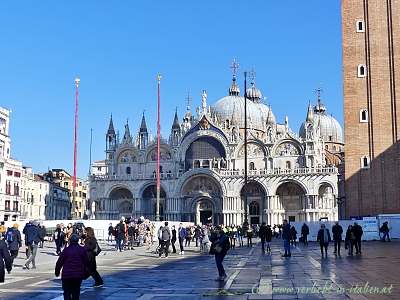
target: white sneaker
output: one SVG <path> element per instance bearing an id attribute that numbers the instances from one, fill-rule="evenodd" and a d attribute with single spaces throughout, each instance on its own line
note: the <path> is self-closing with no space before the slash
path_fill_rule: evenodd
<path id="1" fill-rule="evenodd" d="M 182 254 L 182 252 L 179 252 L 179 254 Z"/>
<path id="2" fill-rule="evenodd" d="M 184 251 L 182 251 L 182 256 L 184 253 Z"/>

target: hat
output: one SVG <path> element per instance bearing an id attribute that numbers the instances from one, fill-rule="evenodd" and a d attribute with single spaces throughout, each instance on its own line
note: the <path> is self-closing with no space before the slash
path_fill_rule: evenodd
<path id="1" fill-rule="evenodd" d="M 31 223 L 33 226 L 38 226 L 38 222 L 34 221 Z"/>
<path id="2" fill-rule="evenodd" d="M 17 224 L 16 222 L 13 226 L 14 228 L 18 228 L 19 226 L 18 222 Z"/>
<path id="3" fill-rule="evenodd" d="M 76 234 L 72 234 L 69 239 L 69 240 L 71 244 L 74 243 L 78 243 L 79 239 L 79 236 Z"/>

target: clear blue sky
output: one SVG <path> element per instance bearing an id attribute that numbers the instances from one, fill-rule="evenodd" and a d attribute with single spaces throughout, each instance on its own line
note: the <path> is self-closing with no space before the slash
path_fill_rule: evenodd
<path id="1" fill-rule="evenodd" d="M 305 119 L 309 100 L 313 106 L 317 103 L 316 88 L 320 82 L 323 88 L 322 101 L 327 107 L 326 113 L 336 118 L 343 127 L 343 109 L 340 1 L 323 1 L 319 0 L 293 1 L 252 0 L 245 1 L 0 1 L 0 105 L 12 110 L 10 129 L 12 141 L 11 156 L 39 173 L 51 168 L 63 168 L 73 175 L 73 154 L 75 103 L 75 78 L 79 76 L 79 135 L 77 175 L 85 180 L 89 170 L 90 134 L 93 129 L 92 162 L 105 159 L 105 136 L 112 113 L 115 127 L 122 136 L 128 118 L 132 136 L 136 137 L 144 110 L 148 128 L 156 136 L 157 108 L 157 75 L 161 73 L 161 130 L 163 137 L 168 138 L 177 105 L 180 122 L 186 110 L 188 91 L 192 96 L 192 114 L 201 103 L 201 92 L 207 90 L 207 104 L 211 105 L 227 95 L 233 78 L 229 67 L 235 57 L 240 66 L 237 78 L 243 96 L 243 72 L 254 68 L 256 72 L 255 85 L 267 99 L 278 122 L 283 124 L 285 116 L 289 116 L 289 126 L 296 134 Z"/>

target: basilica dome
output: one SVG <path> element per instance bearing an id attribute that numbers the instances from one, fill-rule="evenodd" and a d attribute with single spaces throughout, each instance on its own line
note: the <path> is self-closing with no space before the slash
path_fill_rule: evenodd
<path id="1" fill-rule="evenodd" d="M 315 126 L 320 126 L 320 132 L 324 142 L 343 143 L 342 133 L 342 129 L 338 121 L 331 116 L 325 114 L 326 109 L 325 105 L 321 103 L 319 99 L 317 104 L 314 107 L 314 112 L 313 119 Z M 301 138 L 306 138 L 306 122 L 303 122 L 300 128 L 299 134 Z"/>

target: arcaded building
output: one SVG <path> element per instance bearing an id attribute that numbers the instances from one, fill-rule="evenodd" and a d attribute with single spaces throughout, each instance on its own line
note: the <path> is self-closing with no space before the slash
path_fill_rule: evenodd
<path id="1" fill-rule="evenodd" d="M 176 111 L 168 139 L 160 139 L 161 175 L 160 212 L 161 220 L 189 221 L 197 223 L 241 224 L 244 220 L 245 144 L 247 144 L 248 190 L 248 217 L 250 225 L 265 221 L 269 224 L 282 223 L 283 219 L 294 221 L 310 221 L 322 219 L 337 220 L 342 210 L 339 205 L 340 189 L 338 166 L 342 164 L 343 150 L 342 129 L 337 121 L 326 113 L 318 92 L 318 102 L 313 109 L 310 104 L 304 107 L 304 122 L 297 134 L 289 128 L 288 117 L 282 117 L 283 123 L 277 122 L 272 110 L 261 102 L 261 91 L 256 88 L 253 79 L 245 97 L 240 96 L 241 92 L 234 75 L 231 86 L 227 85 L 228 94 L 224 97 L 210 100 L 204 90 L 195 114 L 191 113 L 190 101 L 181 122 Z M 142 216 L 155 220 L 156 202 L 157 139 L 149 136 L 144 113 L 137 137 L 131 137 L 129 123 L 125 124 L 124 136 L 119 138 L 114 128 L 114 121 L 112 116 L 106 134 L 106 159 L 92 164 L 92 173 L 88 179 L 89 198 L 92 219 L 116 219 L 122 216 Z M 247 141 L 245 137 L 245 100 L 247 113 Z"/>
<path id="2" fill-rule="evenodd" d="M 400 156 L 399 145 L 400 123 L 399 98 L 400 76 L 397 72 L 400 68 L 400 0 L 383 1 L 379 0 L 342 0 L 343 77 L 344 87 L 344 128 L 346 148 L 345 176 L 346 216 L 373 216 L 400 212 Z"/>

